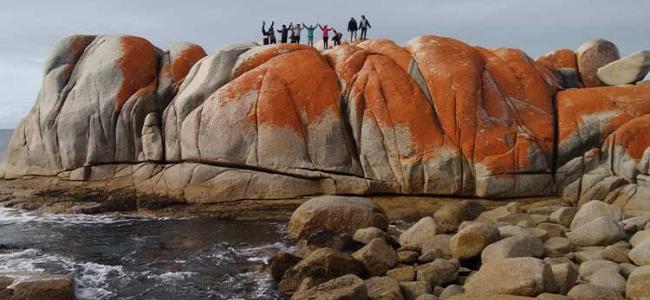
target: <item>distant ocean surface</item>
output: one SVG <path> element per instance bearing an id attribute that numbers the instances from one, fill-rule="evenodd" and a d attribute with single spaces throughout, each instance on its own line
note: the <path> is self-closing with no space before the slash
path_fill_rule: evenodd
<path id="1" fill-rule="evenodd" d="M 1 129 L 0 130 L 0 164 L 3 160 L 5 151 L 10 139 L 13 132 L 13 130 Z"/>

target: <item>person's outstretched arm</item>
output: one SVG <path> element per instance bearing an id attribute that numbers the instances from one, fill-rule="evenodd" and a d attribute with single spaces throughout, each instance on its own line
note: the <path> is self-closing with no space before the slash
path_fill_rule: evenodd
<path id="1" fill-rule="evenodd" d="M 321 30 L 324 30 L 322 26 L 319 24 L 318 25 Z"/>
<path id="2" fill-rule="evenodd" d="M 372 28 L 372 27 L 367 19 L 366 18 L 366 23 L 368 28 Z"/>

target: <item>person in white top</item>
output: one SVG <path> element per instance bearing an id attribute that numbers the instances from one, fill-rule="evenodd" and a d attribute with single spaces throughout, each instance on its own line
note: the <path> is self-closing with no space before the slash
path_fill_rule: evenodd
<path id="1" fill-rule="evenodd" d="M 301 26 L 301 25 L 297 23 L 290 29 L 292 30 L 291 41 L 293 43 L 295 43 L 300 44 L 302 27 Z"/>

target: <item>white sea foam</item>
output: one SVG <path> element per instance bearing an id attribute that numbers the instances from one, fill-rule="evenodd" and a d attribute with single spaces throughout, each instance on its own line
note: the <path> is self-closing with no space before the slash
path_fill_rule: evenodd
<path id="1" fill-rule="evenodd" d="M 108 224 L 130 224 L 134 222 L 139 222 L 156 220 L 157 221 L 174 220 L 187 219 L 181 218 L 165 217 L 157 218 L 126 216 L 95 215 L 75 214 L 53 214 L 32 212 L 10 208 L 0 206 L 0 225 L 22 224 L 31 223 L 56 223 L 66 226 Z"/>

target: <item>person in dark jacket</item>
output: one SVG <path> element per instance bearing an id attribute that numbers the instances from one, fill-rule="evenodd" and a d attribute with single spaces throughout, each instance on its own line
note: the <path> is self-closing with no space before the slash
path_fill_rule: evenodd
<path id="1" fill-rule="evenodd" d="M 281 29 L 277 32 L 281 34 L 281 43 L 287 43 L 288 41 L 289 32 L 289 28 L 292 28 L 293 24 L 292 23 L 287 27 L 288 26 L 283 24 Z"/>
<path id="2" fill-rule="evenodd" d="M 337 46 L 341 44 L 341 40 L 343 36 L 343 33 L 335 31 L 337 30 L 333 28 L 332 27 L 332 31 L 335 33 L 333 37 L 332 36 L 333 46 Z"/>
<path id="3" fill-rule="evenodd" d="M 268 32 L 265 28 L 266 24 L 263 20 L 262 33 L 264 37 L 264 45 L 271 44 L 276 44 L 276 40 L 274 26 L 274 22 L 272 22 L 268 30 Z"/>
<path id="4" fill-rule="evenodd" d="M 357 37 L 358 25 L 356 19 L 353 17 L 352 16 L 350 20 L 348 23 L 348 32 L 350 32 L 350 40 L 351 42 L 355 40 Z"/>
<path id="5" fill-rule="evenodd" d="M 361 31 L 361 35 L 360 36 L 361 40 L 366 40 L 367 38 L 367 30 L 371 28 L 371 26 L 369 22 L 364 15 L 361 16 L 361 20 L 359 26 L 359 27 Z"/>

